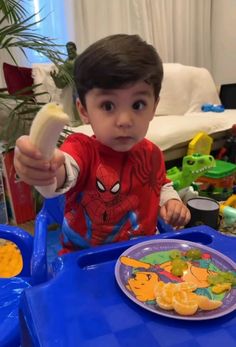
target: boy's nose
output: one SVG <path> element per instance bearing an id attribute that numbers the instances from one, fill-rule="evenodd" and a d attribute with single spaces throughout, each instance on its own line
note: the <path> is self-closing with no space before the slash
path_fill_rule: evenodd
<path id="1" fill-rule="evenodd" d="M 132 126 L 133 121 L 132 114 L 130 112 L 126 111 L 122 112 L 121 111 L 117 117 L 117 126 L 120 127 L 128 127 Z"/>

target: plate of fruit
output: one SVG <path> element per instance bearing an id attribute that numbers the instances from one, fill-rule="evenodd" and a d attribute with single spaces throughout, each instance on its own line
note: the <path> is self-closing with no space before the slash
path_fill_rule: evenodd
<path id="1" fill-rule="evenodd" d="M 153 240 L 141 242 L 129 248 L 118 258 L 115 268 L 115 276 L 118 284 L 122 291 L 133 301 L 140 306 L 148 310 L 160 315 L 177 319 L 194 320 L 206 320 L 220 317 L 229 313 L 236 309 L 236 264 L 229 258 L 223 254 L 207 246 L 184 240 L 167 239 L 165 240 Z"/>

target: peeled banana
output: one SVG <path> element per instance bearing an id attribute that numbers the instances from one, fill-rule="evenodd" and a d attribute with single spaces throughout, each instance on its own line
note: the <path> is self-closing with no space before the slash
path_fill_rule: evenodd
<path id="1" fill-rule="evenodd" d="M 69 116 L 63 112 L 63 109 L 61 105 L 54 103 L 48 103 L 42 107 L 42 108 L 37 114 L 32 123 L 29 136 L 31 141 L 39 150 L 42 154 L 45 159 L 49 160 L 52 158 L 59 136 L 65 125 L 69 123 Z M 46 198 L 52 197 L 55 192 L 57 185 L 56 180 L 52 185 L 48 186 L 44 186 L 36 187 L 39 192 Z"/>
<path id="2" fill-rule="evenodd" d="M 54 103 L 48 103 L 42 107 L 42 108 L 37 114 L 32 123 L 29 136 L 30 136 L 30 141 L 36 146 L 46 159 L 51 159 L 59 137 L 61 132 L 65 125 L 69 123 L 69 118 L 67 114 L 63 112 L 62 106 L 58 104 Z"/>

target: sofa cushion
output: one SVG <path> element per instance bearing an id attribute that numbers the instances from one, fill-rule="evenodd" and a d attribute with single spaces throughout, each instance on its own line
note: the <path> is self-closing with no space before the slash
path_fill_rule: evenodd
<path id="1" fill-rule="evenodd" d="M 222 113 L 206 112 L 208 113 L 200 112 L 196 112 L 188 113 L 183 116 L 176 115 L 164 116 L 160 116 L 154 117 L 150 124 L 146 137 L 157 145 L 163 150 L 166 150 L 176 145 L 187 141 L 191 141 L 194 136 L 201 132 L 205 132 L 210 135 L 219 132 L 231 129 L 232 125 L 236 123 L 236 110 L 226 110 Z"/>
<path id="2" fill-rule="evenodd" d="M 162 87 L 160 94 L 160 101 L 157 107 L 156 114 L 159 115 L 183 115 L 187 112 L 198 112 L 201 110 L 201 106 L 205 103 L 220 104 L 220 100 L 218 96 L 216 87 L 210 73 L 207 69 L 198 67 L 188 66 L 176 63 L 163 63 L 164 73 L 164 77 Z"/>
<path id="3" fill-rule="evenodd" d="M 4 76 L 7 88 L 9 94 L 14 94 L 19 91 L 23 89 L 28 87 L 32 87 L 33 83 L 33 79 L 31 75 L 32 74 L 32 70 L 31 68 L 15 66 L 7 63 L 3 63 L 3 68 Z M 29 95 L 33 94 L 33 90 L 29 90 L 21 93 L 21 95 Z"/>

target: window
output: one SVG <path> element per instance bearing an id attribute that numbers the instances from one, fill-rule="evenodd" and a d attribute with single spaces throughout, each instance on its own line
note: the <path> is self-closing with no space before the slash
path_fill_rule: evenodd
<path id="1" fill-rule="evenodd" d="M 68 34 L 65 17 L 64 0 L 32 0 L 27 3 L 27 9 L 30 15 L 35 14 L 34 20 L 38 22 L 34 28 L 37 33 L 50 38 L 50 39 L 54 39 L 55 44 L 60 44 L 65 47 L 61 47 L 61 52 L 66 53 L 65 45 L 68 40 Z M 40 63 L 49 62 L 48 58 L 44 56 L 33 50 L 28 49 L 26 53 L 30 63 Z"/>

